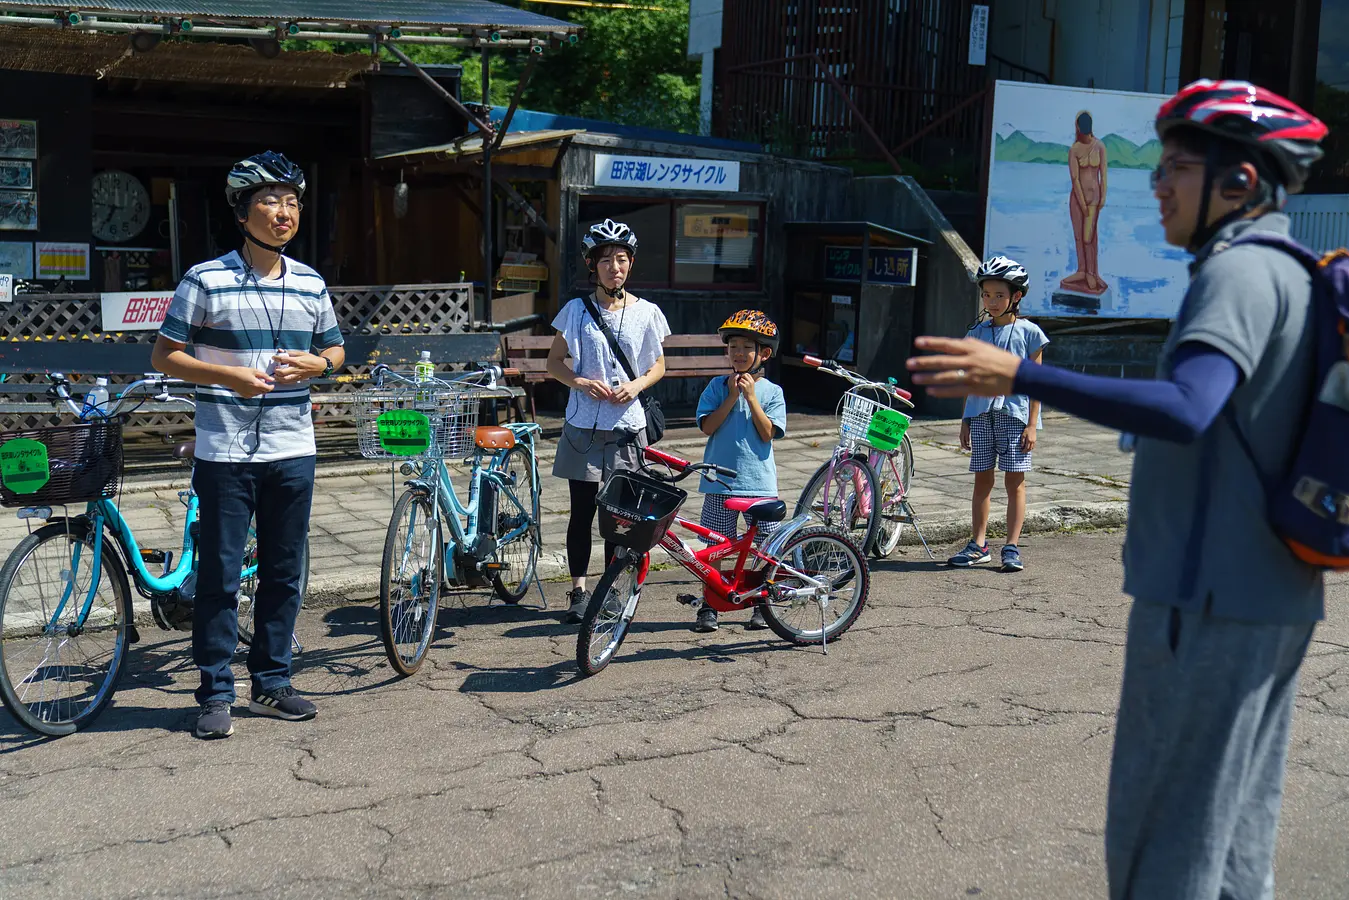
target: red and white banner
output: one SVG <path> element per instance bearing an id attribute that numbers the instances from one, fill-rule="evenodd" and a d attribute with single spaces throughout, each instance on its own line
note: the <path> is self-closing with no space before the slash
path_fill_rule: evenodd
<path id="1" fill-rule="evenodd" d="M 102 327 L 104 332 L 158 330 L 162 325 L 174 294 L 170 292 L 102 293 Z"/>

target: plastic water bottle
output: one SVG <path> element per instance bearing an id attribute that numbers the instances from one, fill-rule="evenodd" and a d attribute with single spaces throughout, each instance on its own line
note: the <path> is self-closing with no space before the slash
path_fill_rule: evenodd
<path id="1" fill-rule="evenodd" d="M 101 418 L 107 416 L 109 399 L 108 378 L 100 377 L 95 380 L 95 385 L 86 396 L 82 414 L 82 418 Z"/>
<path id="2" fill-rule="evenodd" d="M 420 357 L 414 368 L 414 378 L 418 385 L 427 383 L 434 378 L 435 366 L 431 359 L 430 352 L 425 350 L 420 352 Z M 429 399 L 430 393 L 429 389 L 418 390 L 418 399 L 424 401 Z"/>

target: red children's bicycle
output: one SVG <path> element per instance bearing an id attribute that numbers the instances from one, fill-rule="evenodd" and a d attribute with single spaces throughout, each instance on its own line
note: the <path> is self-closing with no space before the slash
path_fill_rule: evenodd
<path id="1" fill-rule="evenodd" d="M 808 511 L 785 523 L 760 549 L 753 546 L 761 523 L 783 522 L 787 510 L 782 499 L 729 498 L 726 507 L 745 513 L 750 527 L 737 541 L 677 516 L 689 493 L 673 485 L 694 473 L 725 484 L 737 474 L 733 470 L 705 463 L 694 463 L 649 447 L 644 452 L 647 461 L 663 464 L 668 474 L 643 463 L 643 472 L 617 472 L 610 476 L 598 497 L 600 533 L 619 547 L 594 591 L 578 633 L 577 664 L 586 676 L 604 670 L 619 649 L 633 620 L 650 564 L 649 550 L 658 545 L 704 584 L 703 596 L 694 605 L 706 604 L 721 613 L 759 606 L 769 627 L 782 639 L 798 645 L 821 644 L 840 637 L 857 619 L 868 599 L 869 573 L 863 552 L 840 530 L 819 524 Z M 714 543 L 695 552 L 670 527 L 673 523 Z M 734 569 L 720 571 L 716 564 L 734 556 Z"/>

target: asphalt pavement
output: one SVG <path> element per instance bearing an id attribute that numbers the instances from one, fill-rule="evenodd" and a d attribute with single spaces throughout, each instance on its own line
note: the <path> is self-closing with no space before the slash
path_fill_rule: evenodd
<path id="1" fill-rule="evenodd" d="M 914 548 L 875 567 L 870 603 L 853 629 L 829 649 L 793 648 L 729 615 L 716 635 L 695 635 L 673 594 L 688 587 L 683 572 L 663 571 L 644 595 L 634 631 L 609 669 L 590 679 L 577 678 L 574 627 L 559 623 L 556 610 L 491 605 L 481 593 L 451 596 L 424 670 L 407 680 L 394 677 L 383 654 L 373 603 L 360 596 L 316 601 L 301 614 L 294 684 L 319 704 L 320 716 L 308 723 L 285 723 L 238 712 L 234 737 L 210 743 L 192 738 L 194 671 L 186 636 L 145 630 L 114 703 L 90 730 L 59 740 L 38 742 L 0 712 L 0 897 L 404 898 L 950 898 L 1074 900 L 1104 896 L 1102 821 L 1128 602 L 1119 592 L 1119 532 L 1029 536 L 1024 574 L 954 570 L 929 562 Z M 1349 883 L 1349 624 L 1349 581 L 1332 578 L 1328 622 L 1319 629 L 1303 671 L 1277 862 L 1279 897 L 1338 900 Z"/>

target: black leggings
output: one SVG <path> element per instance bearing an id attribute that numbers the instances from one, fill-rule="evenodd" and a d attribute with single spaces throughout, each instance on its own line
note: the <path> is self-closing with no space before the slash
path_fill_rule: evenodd
<path id="1" fill-rule="evenodd" d="M 586 577 L 592 550 L 592 529 L 597 509 L 597 496 L 601 483 L 569 480 L 571 506 L 566 541 L 568 564 L 571 578 Z M 616 545 L 606 540 L 604 552 L 605 566 L 614 554 Z"/>

